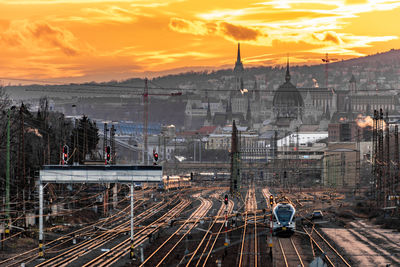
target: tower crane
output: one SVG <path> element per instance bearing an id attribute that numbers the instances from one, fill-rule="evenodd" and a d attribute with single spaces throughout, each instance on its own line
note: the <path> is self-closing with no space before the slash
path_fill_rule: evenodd
<path id="1" fill-rule="evenodd" d="M 148 149 L 148 100 L 149 96 L 181 96 L 183 92 L 165 93 L 153 93 L 149 94 L 148 89 L 148 80 L 149 79 L 145 78 L 145 84 L 143 94 L 143 102 L 144 106 L 143 119 L 144 124 L 143 129 L 143 138 L 144 144 L 142 158 L 143 156 L 143 163 L 144 165 L 148 165 L 148 155 L 147 157 Z"/>
<path id="2" fill-rule="evenodd" d="M 328 64 L 333 61 L 337 61 L 339 59 L 335 58 L 330 58 L 328 57 L 328 53 L 326 53 L 324 58 L 320 59 L 325 63 L 325 87 L 328 88 Z"/>

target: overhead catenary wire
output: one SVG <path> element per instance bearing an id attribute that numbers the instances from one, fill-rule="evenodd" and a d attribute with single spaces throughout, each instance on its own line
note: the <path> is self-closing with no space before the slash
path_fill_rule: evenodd
<path id="1" fill-rule="evenodd" d="M 105 88 L 134 89 L 139 89 L 134 91 L 118 91 L 121 93 L 134 95 L 139 96 L 143 96 L 143 91 L 144 85 L 117 85 L 113 84 L 91 83 L 66 83 L 41 80 L 39 82 L 43 83 L 48 83 L 50 84 L 40 85 L 41 86 L 66 86 L 64 87 L 71 86 L 94 87 Z M 233 88 L 208 88 L 204 87 L 200 88 L 188 88 L 178 87 L 162 86 L 154 82 L 155 81 L 147 80 L 156 87 L 148 87 L 149 90 L 161 90 L 184 91 L 193 92 L 197 91 L 210 92 L 242 92 Z M 79 89 L 74 89 L 67 90 L 59 88 L 51 88 L 46 89 L 42 88 L 31 88 L 27 91 L 37 91 L 60 92 L 72 92 L 75 90 L 78 92 L 83 92 Z M 21 81 L 38 82 L 37 80 L 10 78 L 0 77 L 0 79 L 6 79 L 10 80 Z M 266 90 L 260 89 L 247 89 L 248 92 L 252 91 L 255 92 L 267 92 Z M 298 88 L 296 89 L 285 89 L 285 92 L 297 92 L 303 88 Z M 111 90 L 107 92 L 102 91 L 101 93 L 106 94 L 111 94 L 115 95 L 116 91 Z M 328 90 L 328 88 L 323 88 L 319 87 L 312 89 L 319 90 Z M 86 92 L 90 91 L 97 92 L 95 89 L 91 89 L 85 88 Z M 25 85 L 22 87 L 29 87 L 29 85 Z M 144 78 L 143 81 L 144 84 Z"/>

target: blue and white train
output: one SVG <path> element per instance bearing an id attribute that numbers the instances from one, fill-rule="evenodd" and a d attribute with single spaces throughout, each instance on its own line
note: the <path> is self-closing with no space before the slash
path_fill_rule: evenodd
<path id="1" fill-rule="evenodd" d="M 281 203 L 277 203 L 273 208 L 273 233 L 276 235 L 286 237 L 293 235 L 296 226 L 295 223 L 295 209 L 293 205 L 287 202 L 283 202 Z"/>

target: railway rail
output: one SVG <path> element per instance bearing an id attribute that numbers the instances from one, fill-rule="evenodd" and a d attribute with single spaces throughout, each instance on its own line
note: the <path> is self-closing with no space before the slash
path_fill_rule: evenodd
<path id="1" fill-rule="evenodd" d="M 145 264 L 149 262 L 162 248 L 166 246 L 167 243 L 171 241 L 171 239 L 181 233 L 181 237 L 177 240 L 169 250 L 167 250 L 162 258 L 158 263 L 154 263 L 153 266 L 159 266 L 162 264 L 181 242 L 191 231 L 197 225 L 201 218 L 205 216 L 212 206 L 212 201 L 205 199 L 199 195 L 195 197 L 201 201 L 200 205 L 195 212 L 191 214 L 183 224 L 173 233 L 154 251 L 150 254 L 140 266 L 145 266 Z M 193 218 L 195 222 L 191 222 Z"/>
<path id="2" fill-rule="evenodd" d="M 332 244 L 325 239 L 317 229 L 315 229 L 314 224 L 310 231 L 308 231 L 304 226 L 303 228 L 304 232 L 309 236 L 311 244 L 314 244 L 317 250 L 318 249 L 324 256 L 326 261 L 332 266 L 336 266 L 335 264 L 336 262 L 340 262 L 346 266 L 350 267 L 351 266 L 347 260 L 336 250 Z"/>
<path id="3" fill-rule="evenodd" d="M 244 224 L 242 234 L 242 241 L 239 254 L 238 266 L 258 266 L 258 251 L 257 228 L 257 205 L 255 193 L 255 188 L 253 184 L 247 192 L 245 200 L 245 207 Z M 254 227 L 251 227 L 249 222 L 253 218 Z"/>
<path id="4" fill-rule="evenodd" d="M 99 231 L 93 228 L 100 225 L 102 226 L 106 225 L 107 226 L 112 224 L 121 220 L 121 215 L 126 212 L 129 206 L 111 216 L 104 219 L 88 225 L 76 230 L 69 233 L 63 235 L 47 243 L 46 246 L 48 247 L 47 251 L 50 252 L 57 248 L 69 243 L 74 239 L 83 236 L 89 236 L 93 235 Z M 6 264 L 9 266 L 18 266 L 23 263 L 26 264 L 38 259 L 37 248 L 31 249 L 13 257 L 10 257 L 0 262 L 0 266 Z M 134 204 L 138 204 L 142 203 L 142 200 L 137 200 Z M 124 198 L 121 202 L 125 200 Z"/>
<path id="5" fill-rule="evenodd" d="M 181 213 L 190 203 L 188 200 L 184 199 L 179 204 L 175 206 L 166 213 L 159 218 L 143 228 L 136 232 L 134 236 L 134 249 L 136 249 L 145 242 L 156 232 L 162 227 L 168 224 L 168 221 L 172 219 Z M 103 253 L 94 259 L 84 265 L 82 265 L 86 267 L 91 266 L 110 266 L 120 259 L 128 254 L 130 249 L 130 238 L 127 238 L 122 242 L 113 247 L 108 251 Z"/>
<path id="6" fill-rule="evenodd" d="M 124 213 L 122 217 L 118 222 L 118 224 L 107 227 L 102 227 L 104 232 L 76 245 L 61 253 L 37 265 L 38 266 L 59 266 L 72 263 L 88 253 L 93 250 L 100 247 L 116 238 L 120 234 L 128 231 L 129 219 Z M 138 218 L 135 223 L 136 226 L 140 224 L 143 221 L 147 219 L 163 209 L 172 201 L 172 199 L 167 202 L 162 201 L 155 204 L 135 217 Z M 127 209 L 130 207 L 128 205 Z"/>
<path id="7" fill-rule="evenodd" d="M 297 247 L 296 246 L 293 240 L 293 236 L 289 238 L 277 238 L 278 241 L 280 254 L 282 255 L 282 259 L 281 260 L 276 262 L 277 266 L 283 266 L 283 265 L 287 267 L 292 266 L 300 266 L 304 267 L 305 266 L 302 258 Z"/>

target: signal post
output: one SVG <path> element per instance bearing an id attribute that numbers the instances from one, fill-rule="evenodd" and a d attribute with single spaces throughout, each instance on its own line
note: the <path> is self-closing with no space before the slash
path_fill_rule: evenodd
<path id="1" fill-rule="evenodd" d="M 134 208 L 133 204 L 134 196 L 134 182 L 162 182 L 162 166 L 125 165 L 77 165 L 73 166 L 69 165 L 46 165 L 40 170 L 39 179 L 39 258 L 44 258 L 45 246 L 44 242 L 43 219 L 43 214 L 44 190 L 48 183 L 124 183 L 130 185 L 130 193 L 131 209 L 130 216 L 131 236 L 130 240 L 131 244 L 130 249 L 130 258 L 135 260 L 134 245 Z"/>
<path id="2" fill-rule="evenodd" d="M 270 233 L 269 238 L 268 245 L 270 249 L 269 252 L 271 261 L 272 263 L 273 257 L 273 242 L 272 238 L 273 234 L 273 210 L 274 198 L 272 194 L 270 196 L 269 202 L 271 211 L 270 220 Z"/>
<path id="3" fill-rule="evenodd" d="M 224 244 L 225 248 L 225 254 L 227 253 L 226 248 L 227 248 L 229 244 L 229 240 L 227 235 L 228 227 L 228 221 L 227 217 L 228 209 L 228 203 L 229 203 L 228 199 L 228 195 L 226 193 L 224 197 L 225 211 L 225 240 Z"/>

